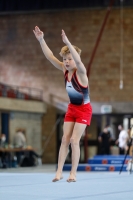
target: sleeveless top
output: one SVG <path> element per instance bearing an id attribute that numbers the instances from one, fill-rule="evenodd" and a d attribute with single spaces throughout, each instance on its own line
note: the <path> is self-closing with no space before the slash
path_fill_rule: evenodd
<path id="1" fill-rule="evenodd" d="M 68 70 L 66 70 L 64 77 L 65 75 L 65 86 L 70 100 L 70 104 L 71 103 L 75 105 L 83 105 L 89 103 L 90 101 L 88 86 L 86 87 L 82 86 L 79 82 L 76 75 L 76 69 L 72 76 L 71 81 L 68 80 Z"/>

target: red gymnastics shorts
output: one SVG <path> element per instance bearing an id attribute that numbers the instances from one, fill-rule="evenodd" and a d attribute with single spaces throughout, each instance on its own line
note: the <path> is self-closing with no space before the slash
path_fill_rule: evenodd
<path id="1" fill-rule="evenodd" d="M 92 108 L 90 103 L 82 105 L 75 105 L 70 103 L 68 106 L 68 107 L 64 120 L 64 122 L 76 122 L 84 124 L 90 125 L 92 114 Z"/>

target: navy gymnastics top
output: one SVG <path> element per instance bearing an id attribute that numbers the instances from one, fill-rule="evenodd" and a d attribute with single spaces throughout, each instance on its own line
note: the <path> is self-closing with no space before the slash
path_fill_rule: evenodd
<path id="1" fill-rule="evenodd" d="M 70 100 L 70 104 L 71 103 L 75 105 L 81 105 L 86 104 L 90 102 L 89 92 L 88 90 L 88 86 L 86 87 L 82 86 L 79 82 L 76 75 L 76 69 L 72 76 L 71 81 L 68 80 L 68 70 L 66 70 L 65 75 L 65 83 L 66 89 Z"/>

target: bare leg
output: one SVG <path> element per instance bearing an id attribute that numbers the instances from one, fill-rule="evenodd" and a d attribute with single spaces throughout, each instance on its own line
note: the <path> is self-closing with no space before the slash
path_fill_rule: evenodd
<path id="1" fill-rule="evenodd" d="M 63 128 L 64 133 L 63 136 L 61 145 L 59 153 L 58 162 L 58 166 L 55 178 L 54 177 L 53 182 L 59 181 L 62 177 L 62 171 L 64 163 L 68 153 L 68 148 L 70 143 L 70 139 L 73 131 L 74 123 L 75 122 L 65 122 Z"/>
<path id="2" fill-rule="evenodd" d="M 76 173 L 79 161 L 80 155 L 80 148 L 79 143 L 82 135 L 85 130 L 86 126 L 85 124 L 77 123 L 75 123 L 75 124 L 72 136 L 70 140 L 72 149 L 72 168 L 70 174 L 70 175 L 67 181 L 70 182 L 75 182 L 76 180 Z"/>

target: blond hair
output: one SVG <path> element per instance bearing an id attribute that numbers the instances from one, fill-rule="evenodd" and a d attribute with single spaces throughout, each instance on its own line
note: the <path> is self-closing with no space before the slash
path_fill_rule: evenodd
<path id="1" fill-rule="evenodd" d="M 62 47 L 61 52 L 59 53 L 61 57 L 62 57 L 70 53 L 70 51 L 68 47 L 67 46 L 63 46 L 65 47 Z M 72 45 L 78 53 L 80 56 L 81 54 L 81 49 L 80 49 L 76 46 Z"/>

